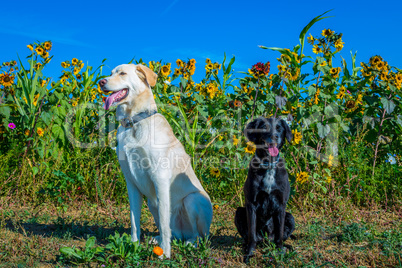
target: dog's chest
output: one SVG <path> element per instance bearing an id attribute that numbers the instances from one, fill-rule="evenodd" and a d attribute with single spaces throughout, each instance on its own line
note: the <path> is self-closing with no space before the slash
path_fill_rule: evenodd
<path id="1" fill-rule="evenodd" d="M 276 169 L 268 169 L 260 185 L 263 191 L 267 192 L 269 194 L 273 189 L 276 185 L 275 177 L 276 173 Z"/>

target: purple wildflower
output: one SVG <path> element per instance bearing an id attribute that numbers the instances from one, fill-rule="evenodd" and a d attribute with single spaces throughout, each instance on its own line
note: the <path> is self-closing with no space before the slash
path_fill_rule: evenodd
<path id="1" fill-rule="evenodd" d="M 16 127 L 17 126 L 13 123 L 9 123 L 8 126 L 10 129 L 15 129 Z"/>

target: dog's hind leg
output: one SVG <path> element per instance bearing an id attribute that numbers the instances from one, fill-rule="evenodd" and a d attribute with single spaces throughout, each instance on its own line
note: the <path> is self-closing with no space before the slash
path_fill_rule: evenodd
<path id="1" fill-rule="evenodd" d="M 182 213 L 187 215 L 187 219 L 183 219 L 181 230 L 183 237 L 188 243 L 192 243 L 196 241 L 197 237 L 205 237 L 209 235 L 209 231 L 212 220 L 212 206 L 210 200 L 206 195 L 201 192 L 195 192 L 186 196 L 183 200 L 183 206 L 184 210 Z M 188 221 L 187 226 L 186 225 L 186 220 Z"/>
<path id="2" fill-rule="evenodd" d="M 247 224 L 247 215 L 246 208 L 244 207 L 238 207 L 235 214 L 235 225 L 241 237 L 247 242 L 248 227 Z"/>
<path id="3" fill-rule="evenodd" d="M 288 212 L 286 212 L 285 219 L 283 241 L 284 241 L 289 238 L 295 229 L 295 222 L 294 218 L 292 214 Z"/>

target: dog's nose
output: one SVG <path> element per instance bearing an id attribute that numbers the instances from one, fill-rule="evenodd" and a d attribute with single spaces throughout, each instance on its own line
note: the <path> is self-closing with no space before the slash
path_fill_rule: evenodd
<path id="1" fill-rule="evenodd" d="M 99 85 L 102 87 L 106 85 L 107 81 L 106 79 L 102 79 L 99 81 Z"/>

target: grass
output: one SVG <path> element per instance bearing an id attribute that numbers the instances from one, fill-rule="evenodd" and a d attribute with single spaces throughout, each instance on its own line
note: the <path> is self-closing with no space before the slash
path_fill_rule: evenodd
<path id="1" fill-rule="evenodd" d="M 251 259 L 249 267 L 277 267 L 402 267 L 402 220 L 401 209 L 396 208 L 386 211 L 375 207 L 368 210 L 344 205 L 332 210 L 320 211 L 308 209 L 291 209 L 296 221 L 295 239 L 285 242 L 293 248 L 282 255 L 269 242 L 259 245 L 255 257 Z M 96 245 L 104 248 L 108 242 L 108 237 L 117 231 L 120 235 L 130 232 L 129 211 L 128 204 L 118 205 L 108 202 L 102 207 L 85 201 L 67 204 L 58 208 L 50 203 L 43 203 L 36 206 L 20 204 L 11 198 L 1 198 L 0 203 L 0 267 L 68 267 L 75 266 L 58 251 L 62 247 L 84 248 L 87 240 L 92 236 L 96 238 Z M 242 240 L 236 230 L 233 220 L 236 205 L 232 203 L 218 203 L 219 207 L 214 212 L 210 240 L 200 242 L 197 248 L 186 246 L 179 242 L 172 243 L 172 259 L 162 260 L 152 253 L 152 247 L 142 240 L 141 246 L 147 254 L 136 262 L 144 267 L 246 267 L 242 262 Z M 158 234 L 153 219 L 144 201 L 141 223 L 142 233 L 146 238 Z M 110 258 L 106 267 L 131 267 L 125 260 L 114 256 Z M 101 267 L 102 263 L 97 260 L 77 266 Z"/>

